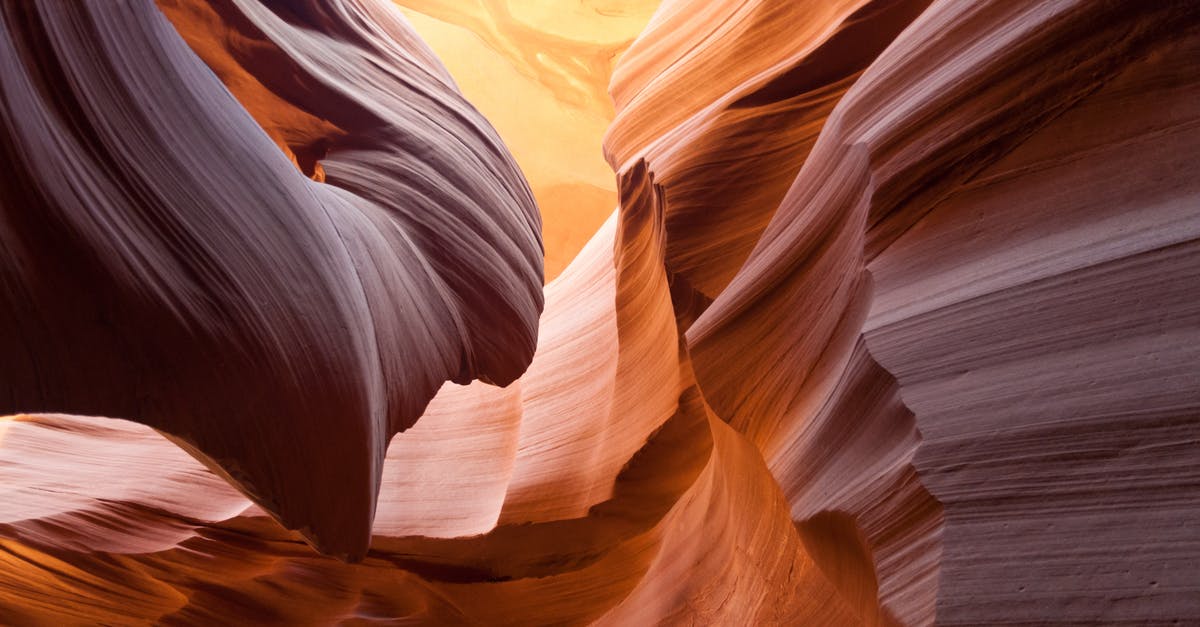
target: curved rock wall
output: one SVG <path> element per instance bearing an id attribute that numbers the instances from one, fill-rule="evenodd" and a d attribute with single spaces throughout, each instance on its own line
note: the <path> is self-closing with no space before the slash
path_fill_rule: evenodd
<path id="1" fill-rule="evenodd" d="M 541 291 L 536 216 L 528 190 L 500 144 L 392 6 L 365 0 L 281 3 L 270 11 L 247 0 L 160 0 L 164 18 L 147 5 L 5 5 L 3 111 L 3 217 L 7 410 L 113 416 L 21 415 L 0 425 L 0 623 L 422 622 L 440 624 L 1184 624 L 1200 619 L 1200 370 L 1199 190 L 1189 160 L 1200 142 L 1200 12 L 1189 2 L 870 0 L 666 0 L 622 59 L 610 85 L 617 113 L 603 146 L 616 175 L 619 207 L 560 276 Z M 119 89 L 134 76 L 159 90 Z M 374 511 L 368 551 L 362 521 Z M 155 428 L 209 464 L 189 458 Z"/>
<path id="2" fill-rule="evenodd" d="M 44 411 L 119 417 L 141 422 L 168 434 L 325 551 L 361 558 L 367 547 L 387 441 L 414 423 L 444 381 L 483 378 L 506 385 L 522 372 L 532 355 L 542 298 L 538 213 L 526 185 L 492 130 L 459 96 L 426 49 L 391 11 L 373 3 L 298 3 L 276 13 L 254 3 L 219 2 L 193 8 L 185 33 L 218 74 L 205 67 L 159 10 L 148 3 L 5 3 L 2 15 L 4 211 L 0 347 L 1 413 Z M 183 16 L 189 8 L 168 3 L 168 15 Z"/>

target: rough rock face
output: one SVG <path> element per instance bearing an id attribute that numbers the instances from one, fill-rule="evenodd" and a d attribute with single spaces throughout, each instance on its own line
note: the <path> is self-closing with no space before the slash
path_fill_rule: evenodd
<path id="1" fill-rule="evenodd" d="M 148 5 L 4 5 L 2 189 L 5 377 L 11 409 L 113 416 L 22 415 L 0 426 L 0 622 L 161 623 L 397 621 L 508 624 L 1187 624 L 1200 618 L 1200 188 L 1191 159 L 1200 144 L 1200 10 L 1190 2 L 1133 3 L 918 0 L 666 0 L 619 64 L 610 87 L 618 110 L 603 147 L 616 174 L 620 206 L 560 277 L 548 285 L 539 322 L 537 215 L 511 160 L 391 7 L 369 1 L 287 2 L 270 11 L 248 1 L 160 2 L 165 19 Z M 307 526 L 319 552 L 360 555 L 377 485 L 370 551 L 356 564 L 323 556 L 275 521 Z M 150 428 L 171 434 L 258 504 Z"/>

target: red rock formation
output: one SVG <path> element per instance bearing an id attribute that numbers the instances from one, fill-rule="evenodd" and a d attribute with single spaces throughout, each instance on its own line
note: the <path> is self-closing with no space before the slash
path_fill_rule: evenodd
<path id="1" fill-rule="evenodd" d="M 118 417 L 144 422 L 170 436 L 324 551 L 361 558 L 367 548 L 386 444 L 392 435 L 412 425 L 444 381 L 481 378 L 507 385 L 523 371 L 532 355 L 542 300 L 538 217 L 526 184 L 489 127 L 460 97 L 423 46 L 389 9 L 373 4 L 295 4 L 277 13 L 257 5 L 217 2 L 196 16 L 188 35 L 263 122 L 258 125 L 184 43 L 160 11 L 147 3 L 5 3 L 1 50 L 4 78 L 2 285 L 0 306 L 0 413 L 47 411 Z M 268 134 L 291 151 L 299 170 L 272 145 Z M 205 35 L 229 45 L 228 56 L 219 57 Z"/>
<path id="2" fill-rule="evenodd" d="M 2 188 L 3 226 L 7 315 L 27 326 L 4 336 L 13 406 L 52 394 L 93 404 L 32 407 L 134 418 L 168 433 L 176 426 L 89 397 L 140 394 L 157 382 L 139 363 L 111 365 L 96 379 L 92 340 L 153 356 L 190 407 L 168 406 L 220 434 L 261 423 L 195 413 L 221 403 L 289 407 L 315 429 L 341 430 L 371 394 L 343 392 L 339 380 L 411 404 L 378 433 L 394 438 L 378 468 L 379 495 L 369 553 L 357 564 L 323 557 L 273 520 L 309 512 L 320 550 L 344 553 L 358 529 L 311 507 L 334 483 L 303 484 L 349 454 L 337 440 L 299 460 L 265 434 L 249 441 L 280 475 L 258 506 L 146 426 L 118 420 L 55 415 L 17 417 L 0 436 L 0 622 L 164 623 L 397 621 L 506 624 L 1182 624 L 1200 620 L 1200 403 L 1199 210 L 1189 158 L 1200 144 L 1200 12 L 1188 3 L 702 0 L 667 0 L 618 67 L 611 87 L 618 113 L 604 145 L 617 176 L 621 206 L 562 275 L 548 286 L 532 361 L 535 272 L 528 194 L 486 127 L 461 103 L 432 58 L 388 7 L 369 2 L 289 3 L 271 12 L 248 1 L 163 2 L 164 12 L 254 119 L 240 113 L 152 9 L 124 7 L 7 9 L 2 48 L 6 166 L 34 184 Z M 204 193 L 169 160 L 148 171 L 130 156 L 109 166 L 87 151 L 53 161 L 30 120 L 58 121 L 62 138 L 107 138 L 133 110 L 148 116 L 165 105 L 128 96 L 116 108 L 91 104 L 90 73 L 55 75 L 29 60 L 31 36 L 69 60 L 89 32 L 106 55 L 151 45 L 173 52 L 162 67 L 193 68 L 170 102 L 224 102 L 218 114 L 164 138 L 194 141 L 186 173 L 215 177 L 198 159 L 222 136 L 268 186 L 250 187 L 265 209 L 202 233 L 228 243 L 216 269 L 266 282 L 267 304 L 224 288 L 192 296 L 193 275 L 163 274 L 191 249 L 168 237 L 82 240 L 125 264 L 140 282 L 100 282 L 76 260 L 43 254 L 54 240 L 27 239 L 62 222 L 149 213 L 148 194 Z M 146 311 L 165 310 L 204 322 L 203 312 L 271 306 L 259 326 L 233 327 L 259 353 L 212 362 L 239 343 L 166 343 Z M 37 323 L 71 335 L 82 365 L 15 350 Z M 82 181 L 98 181 L 127 204 L 68 205 L 47 164 Z M 440 344 L 415 330 L 446 321 L 440 301 L 473 332 Z M 213 202 L 165 213 L 186 225 L 239 197 L 221 187 Z M 73 293 L 142 297 L 128 319 Z M 272 387 L 281 370 L 328 374 L 320 387 Z M 313 206 L 329 210 L 334 245 L 314 234 Z M 456 297 L 393 308 L 398 293 Z M 447 223 L 464 215 L 498 226 L 474 232 Z M 53 115 L 16 117 L 35 94 Z M 198 361 L 193 368 L 168 363 L 160 345 Z M 155 36 L 110 40 L 132 24 Z M 56 223 L 18 211 L 29 198 Z M 278 259 L 236 244 L 265 240 Z M 381 349 L 365 367 L 357 341 Z M 393 188 L 424 199 L 413 213 Z M 438 280 L 447 291 L 424 292 L 416 282 Z M 414 182 L 414 169 L 436 178 L 428 189 Z M 464 345 L 481 351 L 459 371 Z M 509 316 L 483 307 L 503 296 Z M 355 327 L 346 311 L 373 314 Z M 239 476 L 243 492 L 265 484 Z M 107 317 L 80 323 L 97 306 Z"/>

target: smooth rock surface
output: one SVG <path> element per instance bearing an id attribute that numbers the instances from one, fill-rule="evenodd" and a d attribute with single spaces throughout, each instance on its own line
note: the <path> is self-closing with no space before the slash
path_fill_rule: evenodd
<path id="1" fill-rule="evenodd" d="M 254 3 L 165 3 L 166 14 L 188 23 L 182 30 L 199 59 L 157 8 L 148 2 L 108 3 L 6 2 L 0 53 L 3 76 L 3 168 L 0 282 L 0 413 L 55 412 L 116 417 L 142 422 L 167 434 L 324 551 L 359 559 L 367 549 L 387 441 L 415 422 L 445 380 L 511 383 L 531 359 L 542 301 L 539 218 L 527 187 L 496 135 L 457 93 L 432 56 L 389 6 L 372 3 L 299 3 L 275 12 Z"/>
<path id="2" fill-rule="evenodd" d="M 191 68 L 175 100 L 199 109 L 218 92 L 238 133 L 167 124 L 147 126 L 196 145 L 177 159 L 101 161 L 86 151 L 56 160 L 32 124 L 62 109 L 11 105 L 51 100 L 81 84 L 65 80 L 48 93 L 9 79 L 45 73 L 20 47 L 0 48 L 4 74 L 3 315 L 72 333 L 44 357 L 15 351 L 5 382 L 16 400 L 71 389 L 89 404 L 33 409 L 57 413 L 155 389 L 138 351 L 154 356 L 179 400 L 163 416 L 225 433 L 259 424 L 238 414 L 199 414 L 219 405 L 314 416 L 327 407 L 388 408 L 382 424 L 368 419 L 379 487 L 369 551 L 358 564 L 331 559 L 279 524 L 279 501 L 250 499 L 153 431 L 170 425 L 110 410 L 17 417 L 0 423 L 0 623 L 411 622 L 425 624 L 759 624 L 770 625 L 1189 624 L 1200 621 L 1200 190 L 1192 159 L 1200 145 L 1200 9 L 1188 2 L 877 0 L 665 0 L 612 73 L 615 117 L 604 142 L 620 204 L 559 276 L 538 293 L 537 217 L 519 174 L 394 8 L 381 2 L 286 3 L 275 13 L 247 1 L 160 2 L 179 35 L 150 8 L 112 5 L 73 12 L 141 23 L 179 63 L 135 69 Z M 82 239 L 132 269 L 43 274 L 73 261 L 60 241 L 20 239 L 49 214 L 94 221 L 119 204 L 55 206 L 73 185 L 45 183 L 48 163 L 121 199 L 152 193 L 257 194 L 259 212 L 180 209 L 177 220 L 223 219 L 200 242 L 232 255 L 211 257 L 272 299 L 232 299 L 237 282 L 200 292 L 166 290 L 198 280 L 171 274 L 184 247 L 169 239 Z M 336 479 L 348 446 L 333 438 L 302 461 L 264 432 L 254 461 L 302 465 L 317 482 L 264 484 L 302 505 Z M 164 342 L 145 321 L 167 308 L 207 334 L 236 303 L 263 314 L 232 343 Z M 95 299 L 79 297 L 97 276 L 127 278 L 94 293 L 141 296 L 132 318 L 87 318 Z M 59 134 L 129 128 L 127 107 L 94 107 Z M 189 176 L 232 175 L 258 167 L 254 187 L 191 185 Z M 6 43 L 40 32 L 6 6 Z M 352 442 L 340 417 L 301 423 Z M 98 336 L 127 360 L 77 349 Z M 317 548 L 329 550 L 355 534 L 319 533 Z M 320 387 L 283 387 L 280 373 L 316 379 Z M 411 177 L 418 170 L 454 184 L 419 187 Z M 495 226 L 477 233 L 453 221 L 466 215 Z M 59 388 L 43 386 L 42 364 L 54 363 Z M 441 328 L 447 311 L 462 316 L 459 335 Z M 223 136 L 240 163 L 209 146 Z M 404 213 L 417 188 L 424 212 Z M 299 73 L 261 74 L 285 61 Z M 21 212 L 28 197 L 52 212 Z M 183 42 L 225 83 L 223 92 Z M 241 247 L 259 236 L 276 248 Z"/>

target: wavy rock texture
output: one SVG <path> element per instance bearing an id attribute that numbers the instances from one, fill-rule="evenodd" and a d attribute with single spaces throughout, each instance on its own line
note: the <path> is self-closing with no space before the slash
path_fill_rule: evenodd
<path id="1" fill-rule="evenodd" d="M 422 622 L 436 624 L 1186 624 L 1200 619 L 1200 441 L 1198 187 L 1190 160 L 1200 141 L 1200 12 L 1190 3 L 729 0 L 667 0 L 617 66 L 611 85 L 617 114 L 605 140 L 620 205 L 562 274 L 547 286 L 532 360 L 518 382 L 503 388 L 467 380 L 474 376 L 505 384 L 524 367 L 512 347 L 533 347 L 528 317 L 499 315 L 483 320 L 498 369 L 453 369 L 425 380 L 432 403 L 380 456 L 379 495 L 369 553 L 357 564 L 323 557 L 273 519 L 275 501 L 252 501 L 147 426 L 119 420 L 57 415 L 21 416 L 0 425 L 0 623 Z M 463 127 L 424 129 L 416 112 L 458 102 L 448 79 L 391 8 L 377 3 L 295 4 L 272 13 L 247 2 L 163 2 L 163 12 L 251 116 L 229 107 L 260 151 L 243 168 L 269 163 L 312 197 L 376 202 L 399 226 L 389 232 L 375 212 L 366 223 L 432 257 L 427 274 L 369 257 L 391 273 L 351 282 L 368 305 L 421 277 L 496 272 L 486 288 L 537 308 L 534 260 L 536 221 L 498 142 L 463 143 Z M 427 176 L 466 177 L 490 195 L 453 195 L 462 205 L 429 204 L 422 218 L 476 209 L 499 225 L 478 243 L 441 223 L 409 235 L 400 200 L 380 195 L 421 166 Z M 150 8 L 37 8 L 4 12 L 9 43 L 76 13 L 153 25 L 156 45 L 183 48 Z M 266 204 L 263 232 L 296 262 L 333 269 L 317 237 L 293 242 L 306 206 Z M 11 184 L 3 189 L 6 243 L 30 220 L 11 202 L 32 197 L 66 218 L 106 215 L 88 205 L 69 212 Z M 440 159 L 441 144 L 386 143 L 389 133 L 429 133 L 474 150 L 480 170 Z M 398 315 L 337 326 L 340 340 L 366 329 L 378 346 L 414 328 Z M 408 358 L 381 350 L 374 380 L 387 392 L 412 382 Z M 58 262 L 45 246 L 9 258 L 4 279 Z M 61 131 L 106 133 L 121 117 L 99 107 Z M 40 156 L 10 138 L 5 158 L 38 182 Z M 15 116 L 9 70 L 23 76 L 44 64 L 5 64 L 6 130 L 30 125 Z M 300 345 L 340 369 L 354 352 L 344 343 Z M 247 372 L 231 356 L 228 371 L 259 389 L 283 360 Z M 101 161 L 60 160 L 65 174 L 103 182 Z M 396 251 L 363 235 L 340 248 L 347 255 Z M 438 98 L 388 95 L 425 80 Z M 71 369 L 54 375 L 89 392 L 96 382 Z M 501 272 L 472 256 L 490 250 L 514 264 Z M 464 106 L 453 120 L 492 137 Z M 447 298 L 468 315 L 482 316 L 475 300 Z M 332 445 L 312 472 L 326 472 L 341 449 Z M 293 324 L 344 319 L 316 310 Z M 325 552 L 351 536 L 319 535 Z M 213 393 L 193 376 L 176 388 Z M 81 82 L 66 80 L 47 96 L 69 93 Z M 10 385 L 22 395 L 39 370 Z M 421 247 L 422 238 L 449 238 L 442 248 Z M 150 192 L 109 184 L 135 200 Z M 422 300 L 425 321 L 444 320 Z M 255 403 L 300 402 L 260 394 Z M 208 130 L 184 136 L 205 147 Z M 68 281 L 60 273 L 36 296 Z"/>
<path id="2" fill-rule="evenodd" d="M 1130 118 L 1128 134 L 1157 147 L 1159 129 L 1174 128 L 1181 146 L 1200 111 L 1165 97 L 1195 98 L 1196 64 L 1182 61 L 1195 39 L 1195 11 L 1183 5 L 1118 6 L 1089 3 L 937 3 L 926 10 L 868 67 L 837 105 L 787 193 L 738 274 L 687 333 L 698 381 L 714 410 L 760 445 L 811 544 L 831 535 L 855 538 L 844 522 L 852 518 L 874 564 L 875 581 L 858 575 L 841 587 L 856 597 L 876 583 L 883 616 L 909 623 L 950 623 L 1163 620 L 1197 616 L 1194 569 L 1161 561 L 1168 545 L 1194 556 L 1197 547 L 1176 535 L 1195 517 L 1195 481 L 1193 440 L 1198 430 L 1193 369 L 1136 321 L 1147 315 L 1165 335 L 1186 334 L 1196 323 L 1183 283 L 1148 287 L 1154 301 L 1105 311 L 1081 296 L 1074 271 L 1195 237 L 1193 191 L 1175 162 L 1187 150 L 1171 149 L 1134 159 L 1156 173 L 1151 177 L 1115 157 L 1130 154 L 1126 138 L 1103 153 L 1101 136 L 1067 122 L 1134 76 L 1170 76 L 1143 84 L 1136 107 L 1118 98 L 1107 106 Z M 1071 350 L 1089 350 L 1109 377 L 1144 359 L 1163 364 L 1164 373 L 1130 384 L 1109 386 L 1072 363 Z M 992 167 L 1017 179 L 987 207 L 959 204 L 993 180 Z M 1105 403 L 1065 394 L 1073 386 L 1101 385 L 1111 396 Z M 1020 298 L 1047 276 L 1060 275 L 1061 290 Z M 860 547 L 845 541 L 850 551 L 828 570 L 842 572 L 861 559 Z M 1140 407 L 1171 427 L 1120 413 L 1121 402 Z M 1144 448 L 1167 454 L 1152 465 L 1122 451 Z M 1115 476 L 1125 476 L 1129 490 L 1116 499 L 1104 496 Z M 1093 446 L 1122 461 L 1092 466 Z M 738 351 L 755 358 L 731 369 L 728 356 Z M 1160 203 L 1181 213 L 1159 218 L 1149 209 Z M 1132 521 L 1140 516 L 1154 517 L 1151 534 Z M 939 222 L 956 229 L 927 239 Z M 902 252 L 911 245 L 927 254 L 919 260 Z M 1102 220 L 1099 205 L 1121 219 Z M 920 280 L 940 267 L 938 280 Z"/>
<path id="3" fill-rule="evenodd" d="M 533 353 L 542 298 L 537 209 L 519 172 L 486 122 L 463 101 L 428 51 L 394 13 L 372 4 L 296 4 L 277 13 L 252 3 L 164 4 L 167 13 L 187 23 L 182 34 L 218 73 L 214 76 L 155 7 L 147 3 L 44 3 L 4 4 L 0 62 L 4 76 L 3 303 L 0 412 L 51 411 L 120 417 L 142 422 L 171 436 L 324 551 L 358 557 L 366 552 L 387 440 L 414 423 L 444 381 L 483 378 L 505 385 L 521 374 Z M 247 103 L 245 110 L 216 77 L 220 76 Z"/>
<path id="4" fill-rule="evenodd" d="M 547 282 L 557 277 L 577 255 L 614 210 L 618 199 L 613 174 L 603 157 L 600 142 L 615 113 L 607 89 L 617 59 L 639 34 L 658 4 L 658 0 L 395 0 L 417 31 L 443 61 L 470 102 L 493 124 L 527 177 L 541 212 Z"/>
<path id="5" fill-rule="evenodd" d="M 555 285 L 577 289 L 605 283 L 616 297 L 597 311 L 597 325 L 626 340 L 654 346 L 668 336 L 673 349 L 655 357 L 658 403 L 633 404 L 646 395 L 646 382 L 631 382 L 619 357 L 611 366 L 606 395 L 623 386 L 638 394 L 594 409 L 590 398 L 524 394 L 525 425 L 541 426 L 537 412 L 548 404 L 562 412 L 595 410 L 596 418 L 558 426 L 575 445 L 552 456 L 545 453 L 546 434 L 522 439 L 501 520 L 482 535 L 438 539 L 405 521 L 405 508 L 379 508 L 371 552 L 361 564 L 348 565 L 320 557 L 244 501 L 231 503 L 222 520 L 181 498 L 158 517 L 143 521 L 147 538 L 175 533 L 176 545 L 148 547 L 135 553 L 98 547 L 80 553 L 75 535 L 44 531 L 46 515 L 24 520 L 17 511 L 2 528 L 10 561 L 61 573 L 63 556 L 70 560 L 69 580 L 5 577 L 1 600 L 11 620 L 148 620 L 171 623 L 211 622 L 236 616 L 260 621 L 325 622 L 362 619 L 511 624 L 598 622 L 620 624 L 673 620 L 788 622 L 804 616 L 825 624 L 852 624 L 855 615 L 807 553 L 793 527 L 787 504 L 756 449 L 708 410 L 691 375 L 686 349 L 680 342 L 662 262 L 662 196 L 642 163 L 622 176 L 623 214 L 593 241 L 598 267 L 616 266 L 599 277 L 587 272 L 569 273 Z M 95 462 L 101 476 L 129 466 L 157 466 L 176 452 L 170 444 L 133 425 L 94 435 L 93 418 L 23 417 L 10 426 L 3 461 L 15 465 L 43 440 L 42 429 L 66 433 L 61 437 L 93 442 L 96 451 L 107 451 L 106 437 L 157 444 L 129 453 L 144 456 L 130 463 L 102 457 Z M 14 484 L 32 494 L 53 490 L 71 495 L 56 513 L 61 519 L 121 520 L 111 504 L 134 500 L 134 495 L 103 501 L 88 495 L 89 482 L 66 483 L 34 468 Z M 417 428 L 396 438 L 399 444 L 428 420 L 457 448 L 452 425 L 436 422 L 439 402 L 465 413 L 496 399 L 447 387 Z M 398 457 L 404 446 L 391 446 L 381 493 L 403 499 L 410 469 L 414 460 Z M 466 493 L 461 500 L 440 504 L 415 493 L 428 515 L 418 525 L 441 519 L 451 529 Z M 581 320 L 595 300 L 556 301 L 551 293 L 546 319 L 559 307 Z M 64 607 L 58 603 L 77 584 L 85 587 L 86 605 Z M 562 367 L 555 353 L 542 349 L 526 377 L 543 372 L 540 360 Z M 651 310 L 657 305 L 667 318 L 646 314 L 624 324 L 619 309 Z M 610 424 L 625 437 L 606 437 L 592 423 Z M 503 455 L 504 438 L 490 438 L 494 457 Z M 199 465 L 175 462 L 183 471 L 205 476 Z M 557 345 L 563 337 L 547 324 L 547 339 Z M 441 457 L 439 470 L 466 460 Z M 487 501 L 468 501 L 486 516 Z M 631 358 L 645 365 L 644 349 Z M 113 570 L 130 575 L 108 581 Z"/>

